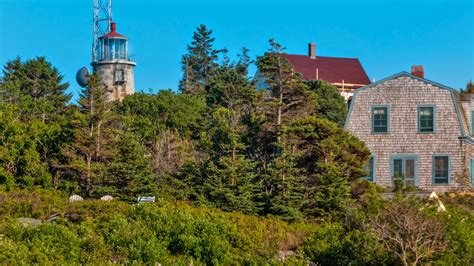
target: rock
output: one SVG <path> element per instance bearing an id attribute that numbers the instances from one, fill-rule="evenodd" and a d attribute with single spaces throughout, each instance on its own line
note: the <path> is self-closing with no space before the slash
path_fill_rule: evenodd
<path id="1" fill-rule="evenodd" d="M 18 221 L 24 225 L 25 226 L 37 225 L 42 223 L 42 220 L 31 218 L 18 218 L 17 221 Z"/>
<path id="2" fill-rule="evenodd" d="M 73 202 L 82 201 L 84 200 L 81 196 L 77 195 L 73 195 L 69 197 L 69 202 Z"/>
<path id="3" fill-rule="evenodd" d="M 295 255 L 295 252 L 291 250 L 279 250 L 276 256 L 276 260 L 280 262 L 282 262 L 291 257 Z"/>
<path id="4" fill-rule="evenodd" d="M 102 201 L 112 201 L 113 199 L 113 197 L 109 195 L 106 195 L 102 197 L 99 199 Z"/>

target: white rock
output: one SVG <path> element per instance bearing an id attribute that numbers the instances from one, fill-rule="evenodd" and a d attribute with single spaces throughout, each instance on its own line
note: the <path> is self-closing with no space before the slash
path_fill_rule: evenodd
<path id="1" fill-rule="evenodd" d="M 113 197 L 109 195 L 104 195 L 106 196 L 103 196 L 99 199 L 102 201 L 112 201 L 113 199 Z"/>
<path id="2" fill-rule="evenodd" d="M 73 195 L 69 197 L 69 202 L 73 202 L 82 201 L 84 200 L 81 196 L 77 195 Z"/>

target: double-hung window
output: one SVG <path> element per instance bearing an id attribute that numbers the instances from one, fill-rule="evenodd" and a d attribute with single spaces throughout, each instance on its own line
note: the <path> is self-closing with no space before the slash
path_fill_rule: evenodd
<path id="1" fill-rule="evenodd" d="M 372 132 L 375 133 L 388 133 L 389 129 L 389 111 L 388 107 L 384 106 L 375 106 L 377 107 L 372 107 Z"/>
<path id="2" fill-rule="evenodd" d="M 435 107 L 433 106 L 419 106 L 418 109 L 418 132 L 423 133 L 433 133 L 435 130 Z"/>
<path id="3" fill-rule="evenodd" d="M 449 182 L 450 168 L 450 159 L 448 155 L 436 155 L 434 156 L 433 157 L 433 183 L 436 184 L 448 184 Z"/>

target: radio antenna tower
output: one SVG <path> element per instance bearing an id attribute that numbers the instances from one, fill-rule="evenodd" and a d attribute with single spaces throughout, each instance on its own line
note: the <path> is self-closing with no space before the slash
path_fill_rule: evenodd
<path id="1" fill-rule="evenodd" d="M 112 22 L 112 0 L 94 0 L 94 4 L 93 8 L 94 12 L 93 17 L 93 33 L 92 56 L 92 61 L 93 63 L 98 61 L 99 49 L 99 37 L 104 35 L 110 32 L 110 26 Z"/>

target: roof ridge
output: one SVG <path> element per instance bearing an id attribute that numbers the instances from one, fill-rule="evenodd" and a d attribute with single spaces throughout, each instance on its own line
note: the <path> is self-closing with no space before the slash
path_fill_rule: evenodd
<path id="1" fill-rule="evenodd" d="M 344 57 L 328 56 L 320 56 L 316 55 L 316 60 L 318 57 L 327 58 L 344 59 L 350 59 L 359 60 L 358 58 L 354 57 Z M 311 57 L 305 54 L 295 54 L 287 53 L 283 53 L 281 54 L 288 55 L 297 56 L 301 56 L 310 58 Z"/>
<path id="2" fill-rule="evenodd" d="M 456 92 L 457 90 L 450 87 L 433 81 L 428 79 L 419 77 L 411 74 L 405 71 L 400 72 L 392 75 L 372 83 L 360 88 L 353 92 L 357 93 L 371 87 L 375 86 L 388 80 L 389 80 L 402 76 L 407 76 L 432 85 L 438 87 Z"/>

